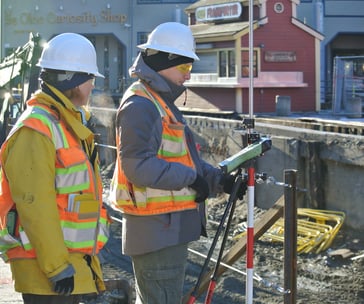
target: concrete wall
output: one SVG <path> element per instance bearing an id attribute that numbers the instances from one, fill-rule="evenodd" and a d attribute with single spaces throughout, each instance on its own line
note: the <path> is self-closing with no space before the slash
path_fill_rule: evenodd
<path id="1" fill-rule="evenodd" d="M 255 130 L 262 136 L 269 136 L 272 141 L 272 147 L 263 155 L 255 160 L 256 173 L 261 173 L 265 172 L 279 182 L 284 181 L 284 169 L 298 169 L 297 186 L 306 190 L 302 199 L 298 200 L 299 207 L 305 207 L 341 211 L 346 212 L 345 225 L 357 229 L 364 228 L 364 212 L 361 212 L 364 202 L 363 178 L 364 174 L 364 136 L 325 132 L 289 126 L 285 126 L 261 123 L 256 119 Z M 215 165 L 242 149 L 242 143 L 241 132 L 236 131 L 241 127 L 242 122 L 191 116 L 186 116 L 188 123 L 195 133 L 197 141 L 201 148 L 201 156 L 206 160 Z M 284 192 L 284 187 L 272 184 L 263 183 L 256 185 L 256 204 L 262 208 L 270 208 Z"/>

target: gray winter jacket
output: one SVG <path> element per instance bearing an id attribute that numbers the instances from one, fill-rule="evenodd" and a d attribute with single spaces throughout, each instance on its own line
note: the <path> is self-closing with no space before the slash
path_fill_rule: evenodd
<path id="1" fill-rule="evenodd" d="M 117 115 L 117 127 L 120 135 L 121 151 L 119 151 L 124 171 L 129 180 L 136 185 L 168 190 L 183 188 L 193 183 L 196 177 L 196 173 L 193 169 L 178 163 L 173 163 L 157 158 L 157 153 L 161 143 L 162 125 L 160 114 L 154 104 L 146 98 L 138 96 L 132 96 L 120 105 Z M 201 203 L 198 209 L 152 216 L 143 216 L 123 215 L 122 242 L 123 253 L 132 256 L 154 251 L 170 246 L 190 242 L 198 239 L 201 234 L 205 235 L 206 216 L 204 203 Z M 185 87 L 175 85 L 147 66 L 139 54 L 129 72 L 131 76 L 135 76 L 144 81 L 163 98 L 179 121 L 185 123 L 183 116 L 173 102 L 185 91 Z M 191 130 L 186 126 L 186 135 L 189 148 L 198 173 L 206 179 L 209 185 L 211 196 L 222 191 L 222 187 L 219 183 L 222 174 L 221 170 L 200 159 Z"/>

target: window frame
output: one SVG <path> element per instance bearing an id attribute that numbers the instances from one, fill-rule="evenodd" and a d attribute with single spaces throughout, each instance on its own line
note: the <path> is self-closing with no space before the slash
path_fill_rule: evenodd
<path id="1" fill-rule="evenodd" d="M 223 49 L 217 50 L 217 52 L 218 66 L 217 64 L 218 69 L 217 74 L 218 72 L 218 77 L 223 78 L 235 78 L 236 76 L 236 70 L 235 55 L 235 51 L 236 50 L 228 48 L 230 49 Z M 222 65 L 222 60 L 226 61 Z M 224 57 L 224 59 L 221 58 Z"/>
<path id="2" fill-rule="evenodd" d="M 147 42 L 148 38 L 148 34 L 149 36 L 150 32 L 137 32 L 137 45 L 143 44 Z"/>
<path id="3" fill-rule="evenodd" d="M 241 78 L 248 78 L 249 76 L 249 49 L 247 48 L 242 48 L 241 51 Z M 258 49 L 254 48 L 253 51 L 253 77 L 256 78 L 258 77 L 259 63 L 259 58 L 260 58 Z M 247 55 L 246 57 L 242 54 L 246 54 Z"/>

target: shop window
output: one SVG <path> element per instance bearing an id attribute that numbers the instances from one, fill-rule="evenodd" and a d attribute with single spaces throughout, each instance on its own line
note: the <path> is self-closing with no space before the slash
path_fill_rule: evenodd
<path id="1" fill-rule="evenodd" d="M 217 72 L 217 53 L 215 52 L 200 52 L 197 54 L 200 59 L 199 61 L 194 61 L 192 71 L 192 73 L 211 74 L 216 74 Z"/>
<path id="2" fill-rule="evenodd" d="M 247 50 L 245 50 L 241 52 L 242 64 L 242 77 L 249 77 L 249 51 Z M 255 49 L 253 52 L 253 76 L 256 77 L 257 77 L 257 68 L 258 64 L 257 59 L 257 52 Z"/>
<path id="3" fill-rule="evenodd" d="M 364 59 L 361 55 L 360 57 L 358 56 L 352 60 L 353 62 L 353 76 L 358 77 L 363 77 L 364 75 Z"/>
<path id="4" fill-rule="evenodd" d="M 147 32 L 138 32 L 137 35 L 137 45 L 142 44 L 147 42 L 148 37 L 149 33 Z"/>
<path id="5" fill-rule="evenodd" d="M 219 56 L 219 77 L 235 77 L 236 74 L 235 69 L 235 54 L 233 50 L 224 50 L 218 52 Z"/>
<path id="6" fill-rule="evenodd" d="M 226 69 L 227 63 L 227 53 L 225 51 L 221 51 L 220 53 L 219 51 L 219 77 L 226 77 L 227 75 L 227 67 Z"/>

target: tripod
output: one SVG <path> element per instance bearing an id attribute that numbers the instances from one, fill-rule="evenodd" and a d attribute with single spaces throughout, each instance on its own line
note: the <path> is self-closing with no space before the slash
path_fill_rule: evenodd
<path id="1" fill-rule="evenodd" d="M 251 163 L 258 157 L 271 148 L 271 140 L 268 138 L 263 138 L 257 133 L 247 133 L 242 135 L 243 142 L 248 144 L 241 151 L 219 163 L 220 167 L 226 174 L 237 170 L 235 181 L 222 218 L 203 266 L 197 282 L 194 288 L 184 303 L 191 304 L 195 303 L 196 298 L 214 250 L 219 237 L 223 229 L 227 217 L 229 216 L 218 258 L 214 271 L 211 277 L 206 299 L 205 304 L 211 303 L 213 293 L 216 283 L 220 264 L 232 218 L 234 213 L 239 188 L 243 186 L 243 182 L 247 182 L 248 198 L 248 220 L 247 241 L 248 245 L 247 250 L 247 270 L 246 293 L 247 304 L 252 304 L 253 284 L 253 256 L 254 230 L 253 226 L 254 218 L 254 196 L 255 168 L 251 165 L 248 169 L 247 180 L 242 174 L 241 169 L 244 164 Z M 244 124 L 251 129 L 254 127 L 254 120 L 248 118 Z"/>
<path id="2" fill-rule="evenodd" d="M 197 291 L 199 290 L 203 277 L 206 272 L 214 250 L 220 235 L 222 233 L 227 216 L 228 217 L 221 245 L 218 256 L 213 273 L 211 277 L 209 286 L 206 295 L 205 304 L 211 303 L 213 295 L 217 280 L 217 274 L 224 250 L 229 230 L 234 213 L 236 204 L 238 191 L 245 181 L 241 172 L 241 169 L 239 169 L 230 195 L 222 217 L 220 222 L 208 253 L 196 284 L 195 287 L 191 293 L 189 298 L 187 304 L 194 304 L 197 296 Z"/>

